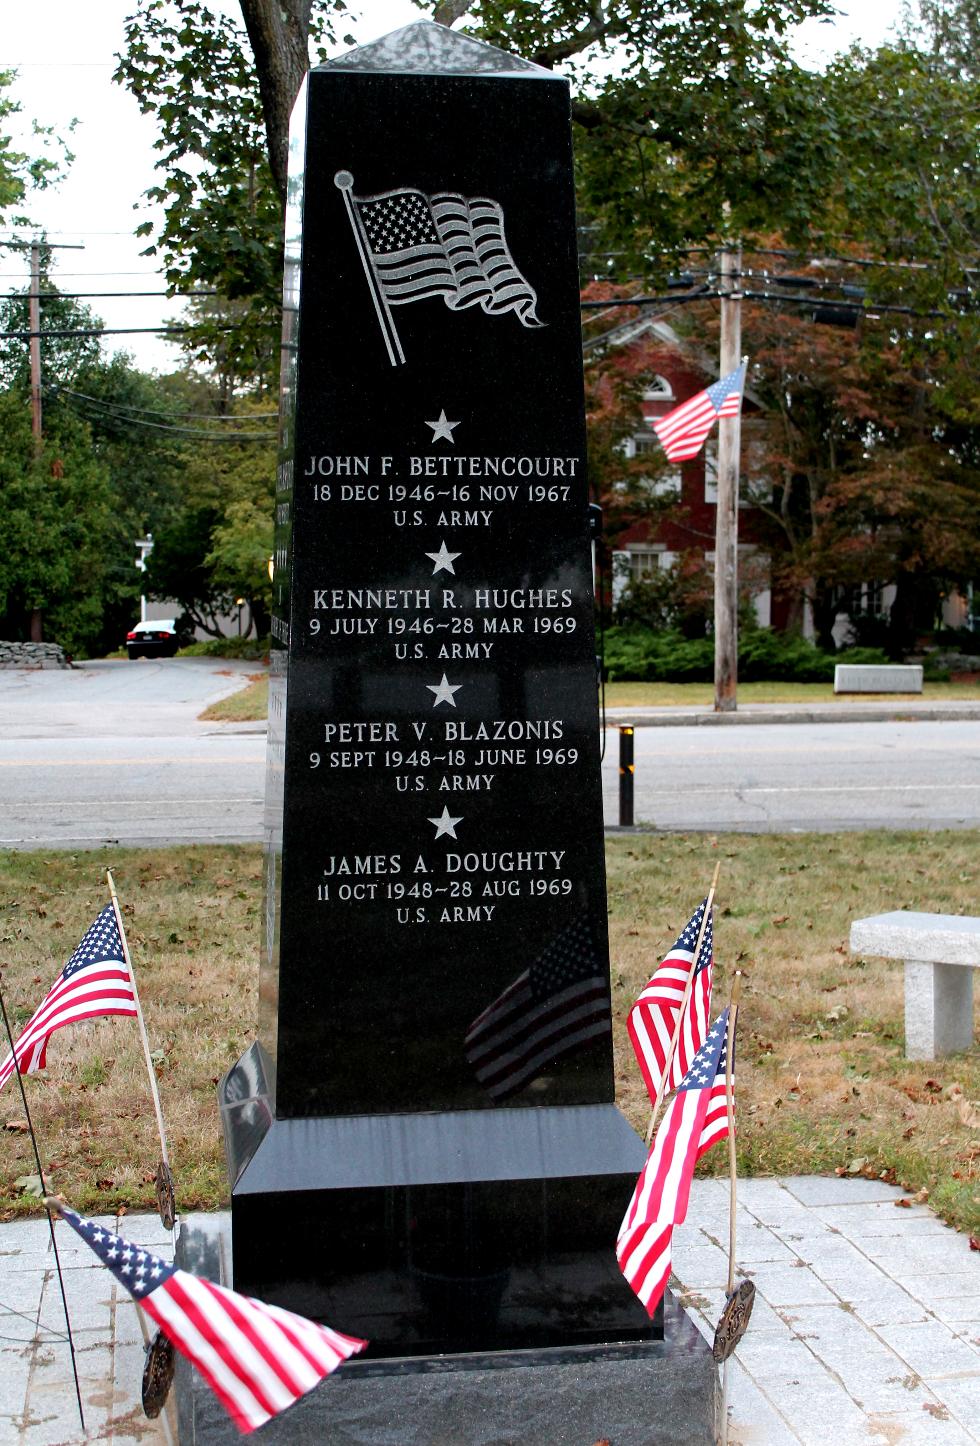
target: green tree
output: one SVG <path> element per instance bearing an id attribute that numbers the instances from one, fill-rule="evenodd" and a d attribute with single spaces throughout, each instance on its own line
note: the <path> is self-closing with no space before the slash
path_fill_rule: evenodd
<path id="1" fill-rule="evenodd" d="M 87 651 L 101 624 L 103 592 L 108 568 L 107 538 L 111 532 L 112 494 L 107 469 L 94 455 L 86 426 L 63 412 L 48 427 L 41 452 L 37 451 L 31 429 L 30 405 L 22 390 L 0 392 L 0 434 L 4 438 L 0 462 L 0 633 L 15 639 L 50 637 L 72 653 Z"/>
<path id="2" fill-rule="evenodd" d="M 52 130 L 34 123 L 32 129 L 35 155 L 18 148 L 11 133 L 11 121 L 23 108 L 8 94 L 15 80 L 15 71 L 0 69 L 0 217 L 7 223 L 26 219 L 19 210 L 32 190 L 42 189 L 56 181 L 73 159 L 65 144 L 56 138 Z"/>

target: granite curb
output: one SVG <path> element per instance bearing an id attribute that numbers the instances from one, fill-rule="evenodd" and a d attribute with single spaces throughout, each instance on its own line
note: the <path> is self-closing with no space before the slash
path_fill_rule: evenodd
<path id="1" fill-rule="evenodd" d="M 939 721 L 980 721 L 980 701 L 968 703 L 935 704 L 931 703 L 872 704 L 784 705 L 747 704 L 730 713 L 716 713 L 708 707 L 694 709 L 685 707 L 654 709 L 606 708 L 606 727 L 657 727 L 843 723 Z"/>

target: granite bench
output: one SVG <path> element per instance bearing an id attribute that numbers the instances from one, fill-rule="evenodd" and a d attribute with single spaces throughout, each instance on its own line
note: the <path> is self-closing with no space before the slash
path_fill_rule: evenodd
<path id="1" fill-rule="evenodd" d="M 980 968 L 980 917 L 947 915 L 899 910 L 853 921 L 850 932 L 850 950 L 855 953 L 902 959 L 905 967 L 905 1057 L 912 1059 L 936 1059 L 943 1055 L 969 1048 L 973 1041 L 973 968 Z"/>
<path id="2" fill-rule="evenodd" d="M 923 665 L 840 664 L 835 664 L 834 693 L 869 693 L 888 692 L 921 694 L 923 690 Z"/>

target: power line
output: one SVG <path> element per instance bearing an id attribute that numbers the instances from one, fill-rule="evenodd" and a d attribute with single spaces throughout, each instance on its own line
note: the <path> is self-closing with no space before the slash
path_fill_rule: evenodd
<path id="1" fill-rule="evenodd" d="M 147 421 L 136 417 L 117 417 L 116 419 L 132 426 L 137 426 L 201 440 L 221 442 L 259 442 L 271 445 L 275 443 L 276 437 L 275 432 L 254 433 L 208 432 L 200 429 L 186 428 Z M 68 389 L 52 386 L 46 389 L 49 395 L 58 396 Z M 104 412 L 98 419 L 106 420 Z M 109 416 L 112 417 L 112 409 L 108 408 Z M 85 405 L 80 410 L 85 413 Z M 90 416 L 87 420 L 95 420 Z M 98 411 L 99 404 L 95 404 Z"/>
<path id="2" fill-rule="evenodd" d="M 174 325 L 166 327 L 112 328 L 86 329 L 46 329 L 35 331 L 23 330 L 0 332 L 0 339 L 64 338 L 73 337 L 97 337 L 105 335 L 132 334 L 154 334 L 179 336 L 195 330 L 192 325 Z M 229 332 L 239 329 L 233 324 L 223 324 L 211 329 L 222 332 Z"/>
<path id="3" fill-rule="evenodd" d="M 121 412 L 131 412 L 169 418 L 194 418 L 211 421 L 241 421 L 241 418 L 209 413 L 204 414 L 189 412 L 171 412 L 148 408 L 129 406 L 123 403 L 114 403 L 58 385 L 55 389 L 63 395 L 69 396 L 107 408 L 112 408 Z M 278 412 L 252 413 L 247 420 L 274 419 L 278 417 Z"/>
<path id="4" fill-rule="evenodd" d="M 164 297 L 180 301 L 222 295 L 218 290 L 207 290 L 190 293 L 174 293 L 167 290 L 137 291 L 116 291 L 70 292 L 57 290 L 33 292 L 24 292 L 0 293 L 0 300 L 29 300 L 32 294 L 43 300 L 48 299 L 124 298 L 143 297 Z"/>

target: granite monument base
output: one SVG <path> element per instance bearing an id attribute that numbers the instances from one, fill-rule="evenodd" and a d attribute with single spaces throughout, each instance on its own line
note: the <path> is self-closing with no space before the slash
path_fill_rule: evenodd
<path id="1" fill-rule="evenodd" d="M 428 1356 L 580 1346 L 655 1339 L 662 1333 L 659 1315 L 651 1321 L 618 1270 L 612 1244 L 645 1156 L 643 1143 L 613 1104 L 275 1119 L 260 1046 L 254 1045 L 225 1078 L 219 1090 L 232 1191 L 229 1281 L 235 1289 L 369 1340 L 371 1357 Z"/>
<path id="2" fill-rule="evenodd" d="M 709 1348 L 671 1294 L 666 1295 L 664 1340 L 533 1350 L 349 1361 L 291 1408 L 259 1429 L 255 1438 L 272 1446 L 515 1446 L 591 1446 L 604 1438 L 620 1446 L 705 1446 L 716 1439 L 716 1371 Z M 181 1446 L 232 1446 L 241 1436 L 221 1405 L 194 1369 L 179 1359 L 176 1383 Z M 217 1278 L 227 1254 L 229 1218 L 196 1217 L 182 1228 L 177 1258 L 186 1268 Z"/>

